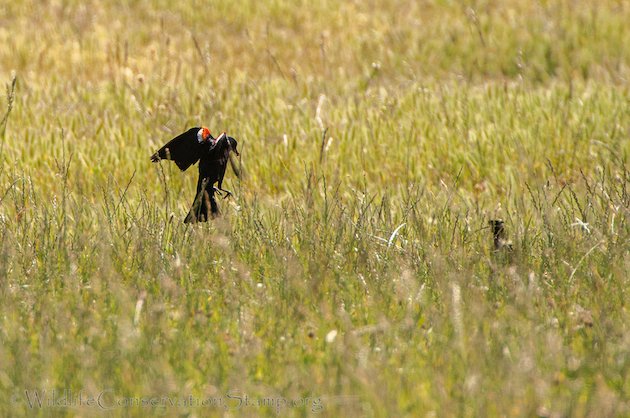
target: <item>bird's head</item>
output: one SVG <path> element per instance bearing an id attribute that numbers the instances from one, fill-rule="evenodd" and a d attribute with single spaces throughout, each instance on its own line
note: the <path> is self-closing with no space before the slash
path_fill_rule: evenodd
<path id="1" fill-rule="evenodd" d="M 202 127 L 198 130 L 197 135 L 197 139 L 198 143 L 206 143 L 212 140 L 213 139 L 211 133 L 209 129 L 205 127 Z"/>
<path id="2" fill-rule="evenodd" d="M 491 227 L 493 229 L 493 233 L 496 235 L 501 233 L 504 229 L 504 221 L 501 219 L 492 219 L 494 220 L 489 220 L 488 223 Z"/>
<path id="3" fill-rule="evenodd" d="M 220 143 L 219 142 L 224 140 L 228 150 L 233 152 L 238 156 L 240 155 L 237 149 L 237 141 L 232 137 L 227 136 L 226 132 L 223 132 L 216 140 L 216 144 Z"/>
<path id="4" fill-rule="evenodd" d="M 232 151 L 238 156 L 240 155 L 237 149 L 237 144 L 238 146 L 236 139 L 232 137 L 228 137 L 228 143 L 231 151 Z"/>

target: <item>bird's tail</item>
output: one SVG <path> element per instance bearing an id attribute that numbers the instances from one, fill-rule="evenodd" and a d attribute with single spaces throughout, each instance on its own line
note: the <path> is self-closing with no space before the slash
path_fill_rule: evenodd
<path id="1" fill-rule="evenodd" d="M 202 190 L 197 195 L 184 221 L 186 223 L 206 222 L 209 218 L 208 213 L 208 208 L 210 209 L 210 213 L 213 218 L 219 215 L 219 209 L 214 194 L 214 189 L 207 190 L 206 187 L 202 187 Z"/>

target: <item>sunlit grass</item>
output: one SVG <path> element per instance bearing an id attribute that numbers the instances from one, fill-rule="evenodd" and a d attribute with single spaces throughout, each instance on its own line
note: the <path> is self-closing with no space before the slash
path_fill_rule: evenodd
<path id="1" fill-rule="evenodd" d="M 206 6 L 166 2 L 49 2 L 46 7 L 26 1 L 0 6 L 0 75 L 9 88 L 16 75 L 15 93 L 0 100 L 0 118 L 14 100 L 0 134 L 0 416 L 72 416 L 223 415 L 223 407 L 133 407 L 29 408 L 24 390 L 55 389 L 97 395 L 107 390 L 106 406 L 116 397 L 226 398 L 227 394 L 305 400 L 302 407 L 281 407 L 281 416 L 612 416 L 629 414 L 628 274 L 630 270 L 628 57 L 630 6 L 627 2 L 476 2 L 465 6 L 451 2 L 214 2 Z M 242 178 L 228 170 L 225 184 L 235 197 L 219 202 L 224 216 L 207 224 L 191 226 L 181 223 L 193 199 L 197 168 L 181 174 L 172 163 L 151 164 L 149 157 L 159 146 L 185 129 L 204 124 L 216 133 L 226 130 L 240 141 Z M 494 253 L 488 220 L 503 218 L 515 251 Z M 274 407 L 240 407 L 233 397 L 227 407 L 232 415 L 276 415 Z"/>

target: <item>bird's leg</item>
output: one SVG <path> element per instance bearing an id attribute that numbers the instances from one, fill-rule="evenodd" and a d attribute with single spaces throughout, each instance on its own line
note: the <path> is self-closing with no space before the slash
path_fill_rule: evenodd
<path id="1" fill-rule="evenodd" d="M 231 196 L 232 196 L 232 192 L 231 191 L 220 188 L 219 190 L 220 190 L 225 193 L 226 193 L 224 197 L 223 198 L 225 199 Z"/>
<path id="2" fill-rule="evenodd" d="M 231 196 L 232 194 L 230 191 L 222 188 L 222 180 L 221 178 L 218 182 L 218 190 L 220 190 L 222 192 L 226 193 L 224 197 L 223 198 L 225 199 Z"/>
<path id="3" fill-rule="evenodd" d="M 213 186 L 213 192 L 218 194 L 220 196 L 224 195 L 223 194 L 223 190 Z"/>

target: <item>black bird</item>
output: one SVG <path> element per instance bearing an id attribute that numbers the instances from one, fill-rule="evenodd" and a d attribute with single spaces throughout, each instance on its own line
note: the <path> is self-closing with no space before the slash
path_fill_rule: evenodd
<path id="1" fill-rule="evenodd" d="M 499 251 L 503 250 L 512 251 L 513 247 L 512 242 L 508 240 L 507 235 L 505 231 L 504 222 L 502 219 L 495 219 L 488 222 L 492 229 L 493 235 L 493 242 L 495 251 Z"/>
<path id="2" fill-rule="evenodd" d="M 220 212 L 215 198 L 215 193 L 220 194 L 225 193 L 225 198 L 231 195 L 231 192 L 222 188 L 222 183 L 230 156 L 230 152 L 234 152 L 238 157 L 237 141 L 224 132 L 217 139 L 213 138 L 209 130 L 204 127 L 194 127 L 174 138 L 152 155 L 151 160 L 157 162 L 163 159 L 173 160 L 183 172 L 199 160 L 199 175 L 197 185 L 197 192 L 191 208 L 184 221 L 185 223 L 209 220 L 208 207 L 212 216 L 216 216 Z M 214 183 L 218 183 L 218 187 L 214 187 Z"/>
<path id="3" fill-rule="evenodd" d="M 189 212 L 184 221 L 186 223 L 201 221 L 206 221 L 208 218 L 208 205 L 212 216 L 216 216 L 219 212 L 218 206 L 214 197 L 215 192 L 220 195 L 225 193 L 224 199 L 230 196 L 231 192 L 222 188 L 222 183 L 228 163 L 230 161 L 230 152 L 234 152 L 238 157 L 237 141 L 223 132 L 219 137 L 214 140 L 214 144 L 208 153 L 200 159 L 199 170 L 199 176 L 197 186 L 197 194 Z M 213 187 L 216 182 L 218 187 Z"/>

